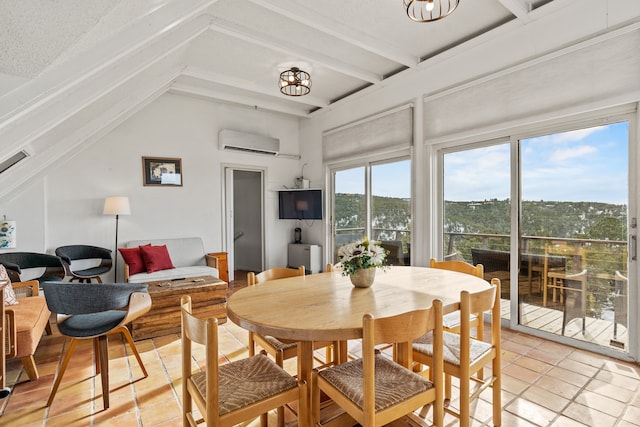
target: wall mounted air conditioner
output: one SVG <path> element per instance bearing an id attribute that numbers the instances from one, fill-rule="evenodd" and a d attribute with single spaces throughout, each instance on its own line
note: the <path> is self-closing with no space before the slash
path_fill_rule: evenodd
<path id="1" fill-rule="evenodd" d="M 223 150 L 229 150 L 274 156 L 278 156 L 280 146 L 279 139 L 274 138 L 261 135 L 253 134 L 225 129 L 219 132 L 219 147 Z"/>

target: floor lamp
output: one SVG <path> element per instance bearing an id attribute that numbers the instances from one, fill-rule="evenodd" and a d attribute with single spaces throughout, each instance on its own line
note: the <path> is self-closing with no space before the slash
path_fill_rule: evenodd
<path id="1" fill-rule="evenodd" d="M 104 215 L 115 215 L 116 221 L 115 241 L 114 262 L 114 282 L 118 281 L 117 277 L 118 269 L 117 271 L 118 248 L 118 224 L 120 215 L 130 215 L 131 213 L 129 201 L 128 197 L 124 196 L 115 196 L 111 197 L 107 197 L 105 200 L 103 212 Z"/>

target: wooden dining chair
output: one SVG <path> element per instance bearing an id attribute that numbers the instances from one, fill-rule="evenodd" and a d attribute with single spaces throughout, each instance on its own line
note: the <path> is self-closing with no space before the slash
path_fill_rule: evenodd
<path id="1" fill-rule="evenodd" d="M 471 422 L 470 405 L 486 388 L 492 387 L 493 426 L 501 426 L 501 398 L 500 325 L 500 279 L 492 279 L 491 288 L 473 293 L 463 291 L 460 295 L 461 329 L 459 334 L 444 332 L 444 377 L 454 376 L 460 379 L 459 411 L 455 411 L 449 404 L 451 397 L 451 381 L 445 381 L 445 411 L 459 418 L 461 427 L 469 427 Z M 431 367 L 433 363 L 439 363 L 437 354 L 441 349 L 432 334 L 428 333 L 413 342 L 413 351 L 412 356 L 415 362 Z M 481 320 L 485 312 L 491 312 L 491 339 L 487 341 L 475 339 L 471 336 L 471 325 L 470 318 L 473 313 Z M 492 366 L 491 375 L 487 377 L 476 375 L 489 362 Z M 424 375 L 437 376 L 437 372 L 422 371 Z M 477 383 L 478 387 L 471 391 L 471 382 Z M 480 329 L 484 322 L 480 322 Z"/>
<path id="2" fill-rule="evenodd" d="M 362 358 L 351 361 L 322 370 L 314 370 L 312 377 L 312 408 L 314 419 L 319 419 L 320 414 L 321 392 L 323 392 L 360 424 L 365 427 L 382 426 L 411 413 L 417 409 L 429 404 L 433 406 L 433 426 L 443 426 L 443 378 L 442 303 L 435 299 L 431 308 L 413 311 L 385 318 L 375 318 L 369 314 L 363 315 Z M 430 381 L 411 371 L 411 351 L 405 351 L 406 360 L 401 364 L 376 351 L 376 344 L 393 342 L 397 345 L 403 344 L 405 350 L 410 349 L 411 341 L 428 332 L 433 336 L 435 352 L 432 358 L 435 382 Z"/>
<path id="3" fill-rule="evenodd" d="M 265 352 L 273 357 L 277 365 L 282 368 L 285 360 L 297 357 L 297 341 L 284 340 L 271 336 L 264 336 L 260 334 L 249 331 L 248 340 L 249 356 L 255 355 L 256 350 L 256 346 L 261 347 Z M 247 275 L 247 280 L 248 286 L 252 286 L 274 280 L 305 275 L 305 267 L 300 265 L 297 269 L 287 268 L 275 268 L 269 269 L 257 274 L 250 272 Z M 321 362 L 323 366 L 333 363 L 337 363 L 338 359 L 339 344 L 327 341 L 313 342 L 314 350 L 326 348 L 326 353 L 325 360 Z M 278 418 L 284 419 L 284 407 L 278 407 Z"/>
<path id="4" fill-rule="evenodd" d="M 261 354 L 219 365 L 218 340 L 218 322 L 216 318 L 201 319 L 193 316 L 190 296 L 186 295 L 181 298 L 181 326 L 183 397 L 182 401 L 183 419 L 183 426 L 197 427 L 203 421 L 207 427 L 211 426 L 222 427 L 236 425 L 260 416 L 262 427 L 268 424 L 268 411 L 294 401 L 301 405 L 308 404 L 307 397 L 306 384 L 300 383 L 265 355 Z M 204 345 L 206 349 L 204 371 L 193 361 L 193 343 Z M 202 420 L 194 414 L 193 401 L 199 411 Z M 284 419 L 279 416 L 278 423 L 280 427 L 284 426 Z"/>
<path id="5" fill-rule="evenodd" d="M 434 259 L 430 259 L 430 267 L 435 268 L 458 272 L 475 276 L 480 278 L 484 278 L 484 269 L 482 264 L 473 265 L 461 260 L 438 261 Z M 459 333 L 461 324 L 459 311 L 455 311 L 450 313 L 445 314 L 443 318 L 443 327 L 445 331 Z M 476 315 L 471 315 L 471 327 L 477 327 L 479 323 Z M 482 335 L 476 335 L 476 338 L 482 339 Z"/>
<path id="6" fill-rule="evenodd" d="M 273 357 L 278 365 L 282 367 L 284 361 L 297 356 L 297 342 L 293 341 L 283 340 L 270 336 L 264 336 L 249 331 L 249 355 L 255 355 L 256 345 L 264 349 L 267 353 Z M 285 268 L 275 268 L 269 269 L 257 274 L 249 272 L 247 276 L 247 284 L 251 286 L 272 280 L 305 275 L 305 267 L 300 265 L 297 269 Z M 323 362 L 324 364 L 333 363 L 337 360 L 336 349 L 333 342 L 324 341 L 320 342 L 314 342 L 314 350 L 323 348 L 327 348 L 326 358 Z"/>
<path id="7" fill-rule="evenodd" d="M 327 263 L 326 266 L 325 271 L 328 272 L 339 271 L 341 272 L 343 267 L 341 263 L 339 262 L 335 264 Z"/>
<path id="8" fill-rule="evenodd" d="M 286 341 L 270 336 L 265 336 L 249 331 L 248 341 L 249 355 L 251 356 L 255 355 L 257 345 L 263 349 L 274 358 L 277 365 L 283 367 L 284 360 L 297 356 L 297 343 L 294 341 Z M 247 273 L 247 282 L 248 286 L 252 286 L 272 280 L 305 275 L 305 267 L 300 265 L 297 269 L 287 268 L 275 268 L 269 269 L 257 274 L 253 272 Z"/>

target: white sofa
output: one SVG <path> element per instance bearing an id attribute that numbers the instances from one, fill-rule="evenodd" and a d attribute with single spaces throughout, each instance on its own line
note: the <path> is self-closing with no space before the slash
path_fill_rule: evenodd
<path id="1" fill-rule="evenodd" d="M 169 280 L 181 278 L 200 276 L 210 276 L 219 277 L 216 258 L 205 253 L 203 242 L 200 237 L 189 237 L 187 238 L 155 239 L 151 240 L 136 240 L 127 242 L 125 246 L 128 248 L 132 248 L 148 244 L 155 246 L 166 245 L 172 262 L 175 268 L 166 270 L 157 271 L 150 273 L 145 272 L 129 275 L 129 266 L 125 263 L 125 281 L 132 283 L 144 283 L 152 281 Z"/>

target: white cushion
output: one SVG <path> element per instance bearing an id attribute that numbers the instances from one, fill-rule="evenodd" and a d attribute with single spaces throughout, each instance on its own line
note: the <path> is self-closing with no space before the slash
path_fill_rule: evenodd
<path id="1" fill-rule="evenodd" d="M 129 283 L 145 283 L 151 281 L 157 281 L 200 276 L 208 276 L 219 277 L 219 273 L 217 269 L 212 267 L 196 265 L 196 266 L 178 267 L 178 268 L 156 271 L 152 273 L 140 273 L 129 276 Z"/>

